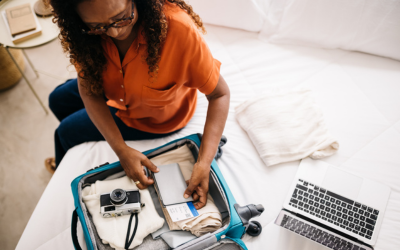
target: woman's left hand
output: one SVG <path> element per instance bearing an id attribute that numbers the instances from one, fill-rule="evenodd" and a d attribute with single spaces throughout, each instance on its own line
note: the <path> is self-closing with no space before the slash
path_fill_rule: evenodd
<path id="1" fill-rule="evenodd" d="M 199 209 L 205 206 L 207 202 L 207 196 L 209 188 L 209 179 L 210 165 L 202 165 L 202 164 L 198 162 L 194 165 L 192 174 L 190 179 L 188 182 L 188 186 L 185 192 L 184 193 L 184 197 L 187 198 L 193 195 L 194 202 L 195 201 L 199 201 L 193 205 L 196 207 L 194 208 Z"/>
<path id="2" fill-rule="evenodd" d="M 224 129 L 225 123 L 228 115 L 230 95 L 229 89 L 223 77 L 220 75 L 217 85 L 212 93 L 208 94 L 207 98 L 209 102 L 205 126 L 200 148 L 197 163 L 193 166 L 193 171 L 186 190 L 183 197 L 187 198 L 193 195 L 193 200 L 198 201 L 195 205 L 196 209 L 199 209 L 205 206 L 207 202 L 207 196 L 209 188 L 209 176 L 211 164 L 216 154 L 222 133 Z"/>

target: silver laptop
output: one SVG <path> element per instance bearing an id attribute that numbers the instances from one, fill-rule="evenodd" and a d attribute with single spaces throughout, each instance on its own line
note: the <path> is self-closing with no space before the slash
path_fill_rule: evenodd
<path id="1" fill-rule="evenodd" d="M 372 249 L 376 242 L 391 191 L 389 187 L 374 181 L 360 177 L 344 171 L 324 162 L 307 158 L 301 161 L 299 168 L 283 206 L 283 209 L 274 223 L 304 237 L 323 245 L 331 249 L 347 249 L 351 250 Z"/>

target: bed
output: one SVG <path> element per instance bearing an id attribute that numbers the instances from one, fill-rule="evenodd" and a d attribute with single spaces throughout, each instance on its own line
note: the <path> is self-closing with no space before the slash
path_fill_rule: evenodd
<path id="1" fill-rule="evenodd" d="M 330 132 L 340 142 L 340 148 L 336 154 L 322 160 L 354 174 L 384 183 L 392 189 L 382 226 L 375 249 L 380 250 L 400 249 L 400 70 L 400 61 L 374 55 L 337 49 L 325 49 L 294 45 L 282 45 L 263 42 L 259 38 L 259 33 L 211 25 L 207 25 L 206 40 L 215 58 L 222 62 L 221 73 L 230 87 L 231 101 L 229 114 L 224 133 L 229 142 L 223 147 L 224 153 L 218 164 L 231 190 L 239 204 L 264 204 L 265 212 L 257 219 L 263 227 L 263 233 L 257 237 L 244 236 L 244 241 L 249 249 L 323 249 L 323 247 L 301 238 L 273 224 L 281 208 L 300 161 L 285 163 L 266 168 L 246 133 L 239 125 L 235 118 L 235 107 L 246 100 L 274 88 L 286 88 L 305 87 L 311 89 L 318 104 L 322 109 Z M 33 213 L 17 246 L 17 250 L 37 249 L 62 250 L 73 249 L 70 230 L 71 218 L 74 207 L 70 184 L 75 177 L 102 163 L 119 160 L 106 142 L 90 142 L 73 147 L 66 155 L 47 187 Z M 142 151 L 153 148 L 187 135 L 202 132 L 207 110 L 207 101 L 204 95 L 198 94 L 198 105 L 195 115 L 186 127 L 178 133 L 162 139 L 135 142 L 127 141 L 128 145 Z M 82 247 L 84 245 L 82 233 L 78 227 Z"/>

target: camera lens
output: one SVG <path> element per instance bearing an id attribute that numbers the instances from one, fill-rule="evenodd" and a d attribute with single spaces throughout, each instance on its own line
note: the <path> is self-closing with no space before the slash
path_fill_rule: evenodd
<path id="1" fill-rule="evenodd" d="M 122 192 L 121 191 L 117 191 L 116 193 L 115 191 L 115 197 L 119 199 L 121 199 L 122 195 Z"/>
<path id="2" fill-rule="evenodd" d="M 110 195 L 111 203 L 115 205 L 121 205 L 125 204 L 127 200 L 127 196 L 125 190 L 121 189 L 116 189 L 112 191 Z"/>

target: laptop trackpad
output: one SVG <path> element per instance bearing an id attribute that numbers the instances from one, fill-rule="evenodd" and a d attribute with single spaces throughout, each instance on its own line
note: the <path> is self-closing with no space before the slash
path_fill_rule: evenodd
<path id="1" fill-rule="evenodd" d="M 358 196 L 363 180 L 363 179 L 354 175 L 336 168 L 332 167 L 328 167 L 328 168 L 323 181 L 322 186 L 323 187 L 333 192 L 348 198 L 355 200 Z"/>

